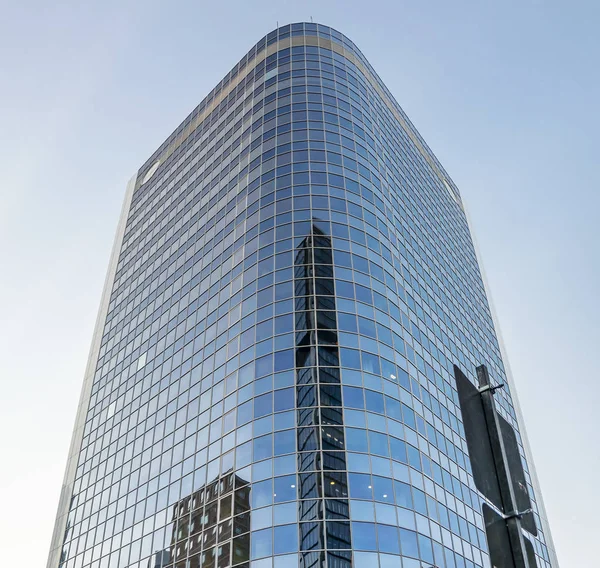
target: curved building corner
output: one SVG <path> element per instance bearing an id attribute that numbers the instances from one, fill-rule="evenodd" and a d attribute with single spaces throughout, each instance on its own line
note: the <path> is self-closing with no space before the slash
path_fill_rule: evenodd
<path id="1" fill-rule="evenodd" d="M 359 50 L 345 35 L 320 24 L 300 23 L 281 27 L 259 40 L 138 171 L 128 191 L 91 353 L 47 568 L 426 568 L 558 568 L 547 524 L 459 190 Z"/>

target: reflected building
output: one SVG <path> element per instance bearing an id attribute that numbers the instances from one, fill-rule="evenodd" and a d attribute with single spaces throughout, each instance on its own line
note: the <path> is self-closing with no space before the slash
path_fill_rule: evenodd
<path id="1" fill-rule="evenodd" d="M 155 552 L 149 559 L 148 564 L 148 568 L 165 568 L 170 565 L 172 566 L 171 561 L 171 555 L 169 550 Z"/>
<path id="2" fill-rule="evenodd" d="M 47 568 L 423 568 L 557 568 L 550 531 L 458 189 L 357 47 L 345 36 L 327 26 L 305 23 L 280 27 L 258 42 L 140 168 L 128 185 L 86 373 Z"/>
<path id="3" fill-rule="evenodd" d="M 166 556 L 169 560 L 164 568 L 226 568 L 233 565 L 248 568 L 250 549 L 250 484 L 232 472 L 228 472 L 182 500 L 173 507 L 171 546 Z"/>
<path id="4" fill-rule="evenodd" d="M 300 552 L 299 565 L 303 567 L 325 566 L 326 555 L 329 566 L 350 567 L 352 563 L 348 496 L 338 340 L 337 336 L 332 242 L 328 234 L 319 227 L 322 223 L 316 218 L 305 224 L 299 235 L 294 262 L 296 388 L 299 489 Z"/>
<path id="5" fill-rule="evenodd" d="M 207 485 L 184 498 L 173 506 L 170 522 L 171 532 L 170 545 L 168 549 L 154 553 L 149 560 L 148 568 L 226 568 L 233 565 L 243 568 L 249 568 L 250 542 L 250 483 L 231 472 L 227 472 Z"/>

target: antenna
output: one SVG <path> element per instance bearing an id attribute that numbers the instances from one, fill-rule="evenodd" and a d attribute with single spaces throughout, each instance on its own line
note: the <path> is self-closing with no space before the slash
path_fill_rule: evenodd
<path id="1" fill-rule="evenodd" d="M 311 23 L 315 23 L 313 21 L 313 18 L 311 14 L 310 19 Z"/>

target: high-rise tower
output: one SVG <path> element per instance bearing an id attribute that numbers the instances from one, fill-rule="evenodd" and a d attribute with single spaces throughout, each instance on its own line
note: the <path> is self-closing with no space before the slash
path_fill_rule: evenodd
<path id="1" fill-rule="evenodd" d="M 138 171 L 128 185 L 89 359 L 47 568 L 349 568 L 393 568 L 558 567 L 539 492 L 458 189 L 355 45 L 331 27 L 305 23 L 280 27 L 255 45 Z"/>

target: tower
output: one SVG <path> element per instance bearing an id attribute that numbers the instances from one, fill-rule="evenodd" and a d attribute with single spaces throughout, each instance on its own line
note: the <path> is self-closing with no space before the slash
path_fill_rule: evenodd
<path id="1" fill-rule="evenodd" d="M 557 567 L 548 526 L 459 191 L 357 47 L 339 32 L 315 23 L 279 27 L 256 44 L 146 162 L 128 184 L 83 387 L 47 568 L 238 568 L 457 567 Z"/>

